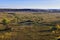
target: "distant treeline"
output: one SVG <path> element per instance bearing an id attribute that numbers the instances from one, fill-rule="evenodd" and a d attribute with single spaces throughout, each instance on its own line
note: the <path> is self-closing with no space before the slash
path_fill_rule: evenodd
<path id="1" fill-rule="evenodd" d="M 0 12 L 46 12 L 57 13 L 55 12 L 60 13 L 60 9 L 0 9 Z"/>

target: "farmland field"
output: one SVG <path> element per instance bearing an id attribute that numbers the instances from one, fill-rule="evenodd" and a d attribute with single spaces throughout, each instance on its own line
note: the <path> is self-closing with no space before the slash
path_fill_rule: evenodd
<path id="1" fill-rule="evenodd" d="M 55 40 L 59 39 L 60 35 L 60 13 L 41 13 L 35 12 L 37 13 L 33 12 L 16 12 L 12 13 L 4 12 L 0 12 L 0 40 Z M 7 21 L 9 23 L 4 22 Z M 4 20 L 5 18 L 5 21 Z M 4 26 L 4 24 L 5 24 L 5 25 Z"/>

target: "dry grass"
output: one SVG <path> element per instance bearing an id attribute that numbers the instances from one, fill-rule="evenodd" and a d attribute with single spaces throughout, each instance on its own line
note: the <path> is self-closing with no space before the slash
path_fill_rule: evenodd
<path id="1" fill-rule="evenodd" d="M 60 13 L 52 13 L 46 14 L 48 13 L 44 14 L 45 13 L 41 14 L 37 14 L 35 13 L 34 15 L 32 11 L 32 15 L 30 11 L 30 13 L 28 12 L 16 12 L 15 15 L 10 14 L 6 13 L 2 12 L 4 13 L 1 13 L 0 18 L 1 19 L 0 22 L 1 22 L 3 18 L 6 18 L 11 21 L 10 22 L 9 25 L 8 23 L 9 27 L 12 27 L 11 31 L 1 31 L 0 34 L 0 40 L 57 40 L 55 39 L 59 36 L 60 32 L 59 33 L 60 30 L 58 30 L 58 33 L 54 33 L 51 31 L 47 31 L 48 30 L 52 29 L 50 28 L 53 27 L 53 26 L 44 25 L 43 23 L 47 23 L 48 24 L 55 21 L 59 21 L 60 20 L 59 16 L 60 18 Z M 34 22 L 30 25 L 27 25 L 25 21 L 27 21 L 28 20 L 32 21 Z M 0 28 L 3 29 L 5 27 L 1 24 L 0 23 Z M 23 24 L 19 23 L 22 22 L 23 22 Z M 14 21 L 14 22 L 13 23 L 13 21 Z M 18 22 L 17 23 L 17 21 L 18 21 Z M 41 24 L 42 23 L 42 26 Z M 57 22 L 57 24 L 58 24 L 58 23 Z M 45 30 L 46 30 L 46 31 L 45 31 Z"/>

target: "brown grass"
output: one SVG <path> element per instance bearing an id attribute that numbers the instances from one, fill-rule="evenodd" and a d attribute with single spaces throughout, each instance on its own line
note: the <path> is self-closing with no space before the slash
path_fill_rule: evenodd
<path id="1" fill-rule="evenodd" d="M 60 31 L 59 29 L 58 32 L 59 33 L 53 33 L 50 31 L 43 31 L 46 30 L 50 30 L 51 26 L 52 27 L 54 26 L 43 25 L 43 23 L 47 23 L 48 24 L 55 21 L 59 21 L 60 19 L 60 18 L 56 18 L 59 17 L 60 17 L 60 13 L 52 13 L 46 14 L 48 13 L 44 14 L 45 13 L 41 14 L 37 14 L 35 13 L 34 15 L 32 11 L 32 13 L 30 12 L 31 13 L 27 12 L 16 12 L 15 15 L 10 14 L 6 13 L 8 12 L 4 13 L 5 12 L 1 13 L 0 18 L 0 22 L 1 22 L 3 18 L 7 18 L 9 21 L 10 19 L 10 23 L 7 25 L 12 28 L 11 31 L 1 31 L 0 34 L 0 40 L 56 40 L 57 38 L 60 34 L 59 30 Z M 26 21 L 29 20 L 33 21 L 33 24 L 29 25 L 28 26 L 25 22 Z M 4 27 L 1 23 L 0 25 L 0 29 L 3 29 Z M 23 24 L 20 23 L 19 25 L 19 22 L 24 22 Z M 42 22 L 42 26 L 41 24 Z M 42 19 L 43 19 L 43 20 L 42 21 Z M 14 22 L 13 23 L 13 21 L 14 21 Z M 18 22 L 17 23 L 17 21 L 18 21 Z"/>

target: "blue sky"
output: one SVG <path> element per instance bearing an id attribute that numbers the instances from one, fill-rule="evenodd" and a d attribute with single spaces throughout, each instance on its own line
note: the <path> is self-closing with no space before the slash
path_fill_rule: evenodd
<path id="1" fill-rule="evenodd" d="M 0 8 L 20 8 L 18 9 L 27 8 L 40 9 L 60 9 L 60 0 L 0 0 Z"/>

